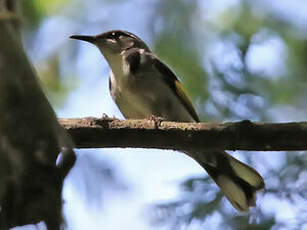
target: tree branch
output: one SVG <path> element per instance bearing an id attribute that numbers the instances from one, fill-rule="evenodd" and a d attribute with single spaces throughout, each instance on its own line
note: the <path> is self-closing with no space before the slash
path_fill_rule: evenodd
<path id="1" fill-rule="evenodd" d="M 120 120 L 107 118 L 101 119 L 89 117 L 77 119 L 59 119 L 60 122 L 72 137 L 75 143 L 77 148 L 127 147 L 170 149 L 183 151 L 194 150 L 214 149 L 237 150 L 277 151 L 286 150 L 307 150 L 307 122 L 277 123 L 253 123 L 247 120 L 239 122 L 217 123 L 179 123 L 163 121 L 159 124 L 151 120 Z"/>

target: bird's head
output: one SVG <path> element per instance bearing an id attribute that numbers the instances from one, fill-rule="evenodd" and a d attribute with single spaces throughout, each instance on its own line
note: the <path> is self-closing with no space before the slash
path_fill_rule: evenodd
<path id="1" fill-rule="evenodd" d="M 114 56 L 118 56 L 124 51 L 134 48 L 144 49 L 146 51 L 150 51 L 150 50 L 146 44 L 138 37 L 130 32 L 118 30 L 111 30 L 113 31 L 108 31 L 101 34 L 95 35 L 94 36 L 76 35 L 71 36 L 70 38 L 85 41 L 93 44 L 97 46 L 105 57 L 109 62 L 113 59 Z"/>

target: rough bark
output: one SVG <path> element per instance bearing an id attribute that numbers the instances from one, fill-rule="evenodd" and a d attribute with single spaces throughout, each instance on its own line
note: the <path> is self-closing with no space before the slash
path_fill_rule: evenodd
<path id="1" fill-rule="evenodd" d="M 217 123 L 179 123 L 162 121 L 160 124 L 152 120 L 126 120 L 126 121 L 108 118 L 102 119 L 88 117 L 90 118 L 70 119 L 59 119 L 60 123 L 64 126 L 73 139 L 77 148 L 128 147 L 148 148 L 171 149 L 184 151 L 202 149 L 249 150 L 275 151 L 286 150 L 307 150 L 307 122 L 277 123 L 253 123 L 247 120 L 239 122 Z"/>
<path id="2" fill-rule="evenodd" d="M 72 150 L 72 143 L 69 137 L 57 121 L 55 114 L 40 87 L 34 71 L 25 54 L 21 44 L 18 29 L 18 18 L 16 12 L 18 1 L 10 0 L 0 0 L 0 125 L 0 229 L 7 229 L 12 227 L 45 221 L 48 229 L 59 229 L 62 221 L 61 212 L 61 197 L 62 183 L 64 178 L 75 159 Z M 63 154 L 62 160 L 58 166 L 54 165 L 57 157 L 62 150 Z"/>

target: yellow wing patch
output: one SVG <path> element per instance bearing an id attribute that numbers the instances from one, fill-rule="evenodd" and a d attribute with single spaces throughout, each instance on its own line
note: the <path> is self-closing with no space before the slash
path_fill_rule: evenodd
<path id="1" fill-rule="evenodd" d="M 178 96 L 178 97 L 183 105 L 184 105 L 191 115 L 196 122 L 199 122 L 199 118 L 197 114 L 193 105 L 188 97 L 185 92 L 183 88 L 181 83 L 177 80 L 175 82 L 175 86 L 176 92 Z"/>

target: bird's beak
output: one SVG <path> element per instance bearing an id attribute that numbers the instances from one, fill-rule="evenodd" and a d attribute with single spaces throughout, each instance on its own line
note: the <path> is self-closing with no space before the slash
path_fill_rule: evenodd
<path id="1" fill-rule="evenodd" d="M 75 39 L 85 41 L 90 43 L 94 43 L 96 39 L 95 36 L 91 36 L 79 35 L 74 35 L 69 37 L 72 39 Z"/>

